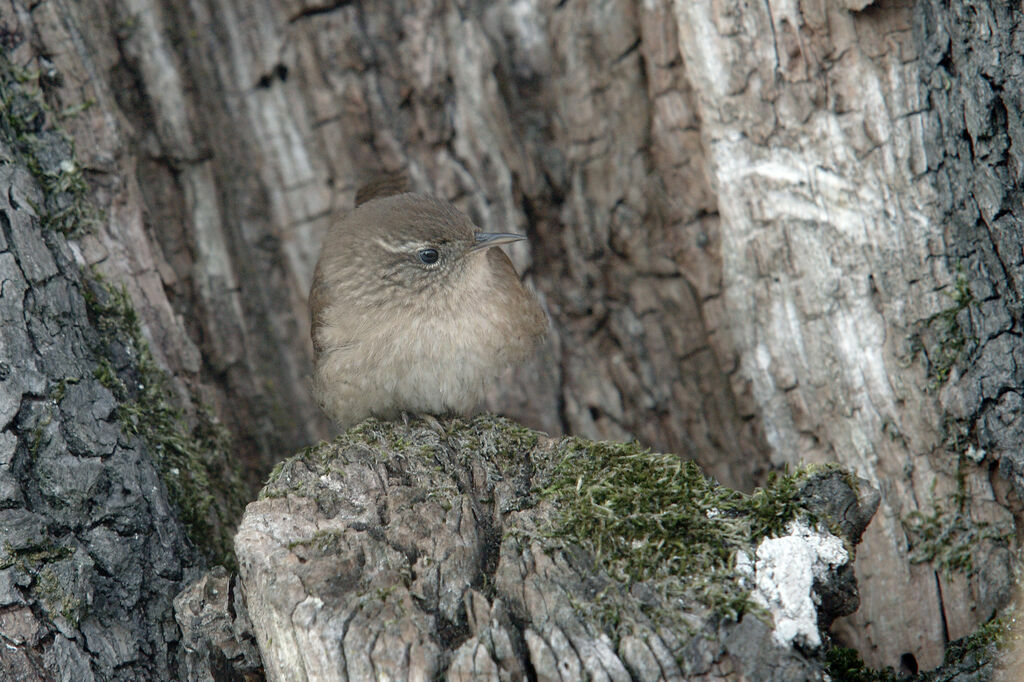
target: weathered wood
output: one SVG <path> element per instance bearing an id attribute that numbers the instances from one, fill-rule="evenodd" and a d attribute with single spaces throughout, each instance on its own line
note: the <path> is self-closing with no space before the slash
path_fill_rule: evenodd
<path id="1" fill-rule="evenodd" d="M 504 420 L 485 417 L 469 422 L 394 424 L 367 422 L 343 436 L 284 461 L 244 516 L 236 540 L 243 590 L 269 680 L 315 681 L 373 679 L 523 680 L 528 679 L 612 680 L 711 679 L 826 680 L 821 662 L 795 646 L 799 643 L 811 651 L 821 642 L 817 630 L 857 606 L 850 554 L 878 504 L 878 493 L 862 484 L 856 491 L 840 471 L 823 472 L 801 480 L 798 489 L 767 493 L 762 504 L 742 508 L 732 494 L 691 478 L 676 458 L 650 455 L 623 445 L 617 453 L 644 463 L 636 468 L 651 481 L 673 480 L 653 511 L 640 500 L 627 505 L 634 518 L 618 517 L 624 511 L 608 500 L 601 504 L 603 523 L 628 529 L 647 513 L 672 524 L 671 508 L 685 508 L 701 497 L 680 538 L 685 553 L 705 546 L 725 558 L 721 571 L 675 575 L 672 563 L 691 560 L 679 554 L 646 558 L 650 579 L 615 578 L 593 553 L 598 538 L 559 536 L 561 505 L 544 492 L 558 480 L 556 472 L 608 444 L 550 440 Z M 809 513 L 843 534 L 844 540 L 820 531 L 772 540 L 735 535 L 736 516 L 770 508 L 772 495 L 780 495 L 795 520 Z M 745 594 L 755 586 L 764 597 L 765 612 L 749 611 L 737 621 L 695 600 L 692 594 Z M 569 476 L 583 508 L 602 490 L 585 464 Z M 803 586 L 788 573 L 807 552 Z M 832 545 L 835 557 L 818 559 L 814 547 Z M 803 589 L 806 612 L 791 609 Z M 640 553 L 644 539 L 639 536 L 630 551 Z M 772 558 L 771 542 L 784 549 Z M 659 532 L 653 525 L 638 534 Z"/>
<path id="2" fill-rule="evenodd" d="M 60 18 L 82 28 L 82 53 L 51 49 L 64 39 L 57 11 L 44 2 L 31 15 L 61 74 L 84 89 L 55 88 L 58 109 L 92 99 L 99 104 L 68 122 L 116 213 L 83 248 L 83 255 L 129 285 L 148 326 L 159 335 L 162 358 L 186 386 L 201 389 L 239 439 L 240 456 L 264 468 L 292 446 L 329 433 L 308 394 L 308 322 L 301 315 L 321 235 L 330 221 L 353 204 L 355 188 L 382 171 L 408 169 L 414 188 L 453 199 L 486 229 L 530 233 L 531 245 L 515 246 L 512 255 L 544 298 L 559 330 L 545 356 L 495 389 L 488 406 L 550 431 L 623 439 L 633 434 L 666 450 L 692 452 L 720 479 L 749 487 L 766 465 L 752 405 L 731 395 L 727 375 L 735 361 L 727 348 L 720 359 L 710 342 L 717 321 L 701 322 L 701 302 L 719 298 L 714 198 L 703 181 L 699 135 L 670 21 L 640 13 L 631 3 L 458 5 L 439 1 L 364 8 L 355 3 L 308 7 L 301 3 L 188 3 L 133 0 L 62 7 Z M 660 69 L 659 84 L 644 82 L 647 69 Z"/>
<path id="3" fill-rule="evenodd" d="M 216 680 L 241 680 L 252 682 L 264 679 L 263 668 L 241 592 L 237 575 L 230 577 L 224 568 L 218 566 L 190 584 L 174 598 L 175 618 L 182 632 L 178 679 L 192 682 Z"/>

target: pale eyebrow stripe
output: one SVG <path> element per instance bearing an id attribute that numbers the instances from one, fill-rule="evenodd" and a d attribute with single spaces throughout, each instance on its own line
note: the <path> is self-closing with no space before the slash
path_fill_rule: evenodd
<path id="1" fill-rule="evenodd" d="M 404 253 L 421 248 L 426 248 L 431 246 L 429 244 L 417 241 L 410 241 L 399 244 L 391 243 L 379 238 L 374 240 L 376 244 L 386 251 L 393 253 Z"/>

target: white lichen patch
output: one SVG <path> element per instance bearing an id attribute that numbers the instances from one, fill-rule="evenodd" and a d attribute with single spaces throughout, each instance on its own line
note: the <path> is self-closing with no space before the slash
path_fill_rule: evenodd
<path id="1" fill-rule="evenodd" d="M 827 532 L 812 529 L 801 521 L 793 521 L 788 528 L 786 536 L 763 539 L 756 551 L 756 560 L 752 561 L 745 553 L 739 553 L 736 558 L 736 569 L 753 580 L 752 599 L 767 609 L 773 618 L 775 640 L 785 647 L 797 643 L 811 647 L 820 646 L 821 640 L 817 625 L 817 616 L 812 589 L 815 578 L 823 578 L 829 569 L 845 564 L 850 559 L 841 540 Z"/>

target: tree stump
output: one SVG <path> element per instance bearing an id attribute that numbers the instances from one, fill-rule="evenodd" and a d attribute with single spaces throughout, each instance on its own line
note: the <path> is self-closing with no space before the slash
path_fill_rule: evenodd
<path id="1" fill-rule="evenodd" d="M 717 485 L 678 456 L 652 454 L 636 446 L 549 438 L 503 419 L 483 417 L 471 421 L 415 422 L 407 426 L 371 420 L 333 441 L 307 450 L 279 465 L 258 500 L 248 506 L 236 538 L 243 589 L 269 680 L 422 679 L 476 680 L 569 679 L 716 679 L 736 673 L 757 680 L 825 679 L 822 662 L 813 655 L 821 643 L 820 630 L 858 604 L 852 572 L 853 549 L 878 503 L 878 492 L 834 469 L 782 477 L 750 497 Z"/>

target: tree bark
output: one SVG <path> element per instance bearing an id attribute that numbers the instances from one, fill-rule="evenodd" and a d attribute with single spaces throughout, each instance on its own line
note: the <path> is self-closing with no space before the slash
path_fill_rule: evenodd
<path id="1" fill-rule="evenodd" d="M 146 353 L 136 337 L 114 333 L 113 291 L 82 276 L 64 234 L 53 226 L 83 209 L 73 189 L 81 175 L 66 139 L 43 128 L 48 117 L 7 61 L 0 59 L 0 92 L 4 107 L 0 130 L 0 391 L 0 678 L 7 680 L 112 680 L 171 679 L 176 676 L 178 633 L 173 621 L 172 598 L 204 565 L 170 502 L 157 463 L 174 457 L 160 448 L 185 433 L 176 430 L 163 439 L 150 438 L 149 426 L 136 423 L 115 389 L 130 384 L 132 395 L 144 393 L 153 375 L 140 371 L 140 357 Z M 150 418 L 152 413 L 131 412 L 135 417 Z"/>
<path id="2" fill-rule="evenodd" d="M 140 2 L 70 5 L 58 13 L 41 5 L 30 14 L 41 35 L 62 30 L 55 14 L 81 28 L 84 57 L 66 54 L 57 68 L 86 92 L 54 91 L 59 109 L 91 99 L 100 104 L 67 123 L 81 143 L 85 163 L 120 214 L 83 245 L 84 258 L 140 285 L 130 285 L 146 322 L 159 333 L 166 364 L 189 386 L 202 385 L 241 441 L 242 455 L 264 468 L 290 447 L 329 432 L 308 396 L 308 323 L 302 312 L 320 235 L 333 217 L 350 206 L 357 187 L 380 171 L 408 167 L 416 188 L 451 198 L 486 228 L 528 231 L 535 243 L 512 254 L 547 301 L 556 329 L 548 354 L 495 391 L 489 405 L 549 431 L 618 438 L 635 435 L 654 445 L 695 455 L 722 479 L 749 487 L 765 464 L 752 411 L 739 409 L 700 323 L 700 302 L 719 294 L 713 266 L 713 199 L 701 177 L 699 138 L 692 112 L 686 120 L 685 86 L 669 33 L 651 44 L 684 90 L 658 145 L 650 145 L 650 111 L 635 7 L 623 2 L 593 13 L 582 8 L 464 7 L 442 1 L 366 9 L 353 2 L 334 5 Z M 667 190 L 657 165 L 680 180 Z"/>
<path id="3" fill-rule="evenodd" d="M 919 44 L 940 54 L 945 50 L 913 32 L 914 7 L 898 3 L 879 4 L 857 14 L 838 4 L 813 3 L 800 7 L 771 3 L 736 15 L 721 4 L 676 3 L 687 73 L 698 92 L 709 167 L 722 218 L 724 296 L 732 341 L 742 359 L 738 375 L 750 382 L 775 462 L 838 461 L 884 490 L 882 506 L 859 554 L 858 573 L 864 578 L 861 610 L 836 630 L 872 663 L 928 669 L 941 662 L 943 643 L 967 634 L 1008 598 L 1010 563 L 1005 541 L 1015 528 L 1011 512 L 998 502 L 987 464 L 976 466 L 964 458 L 969 441 L 945 420 L 949 408 L 934 390 L 962 360 L 949 346 L 962 345 L 971 332 L 959 328 L 973 290 L 955 282 L 956 257 L 942 232 L 943 201 L 936 185 L 935 120 L 951 114 L 928 108 Z M 922 514 L 949 527 L 968 517 L 962 536 L 949 528 L 949 541 L 971 556 L 976 571 L 951 577 L 935 555 L 922 564 L 916 536 L 903 530 Z M 969 547 L 976 524 L 992 533 Z M 893 604 L 893 595 L 916 595 L 912 601 Z M 955 502 L 958 488 L 968 503 Z"/>
<path id="4" fill-rule="evenodd" d="M 276 459 L 332 432 L 307 391 L 310 357 L 305 298 L 322 231 L 352 203 L 356 189 L 379 172 L 407 169 L 417 189 L 452 199 L 488 231 L 523 231 L 531 240 L 510 254 L 544 302 L 552 321 L 551 342 L 537 362 L 496 386 L 487 406 L 549 432 L 641 442 L 697 460 L 720 482 L 749 491 L 769 469 L 802 461 L 837 461 L 879 487 L 884 498 L 857 560 L 863 606 L 834 630 L 875 665 L 934 667 L 945 643 L 969 632 L 1006 599 L 1010 584 L 1008 548 L 1024 489 L 1019 452 L 1021 277 L 1019 118 L 1018 18 L 1009 8 L 967 1 L 692 2 L 686 0 L 341 2 L 212 0 L 12 0 L 4 6 L 0 37 L 7 59 L 32 77 L 72 138 L 99 214 L 69 245 L 77 261 L 126 286 L 157 365 L 170 372 L 175 403 L 194 424 L 207 403 L 235 438 L 231 451 L 253 491 Z M 231 503 L 210 512 L 220 529 Z"/>

